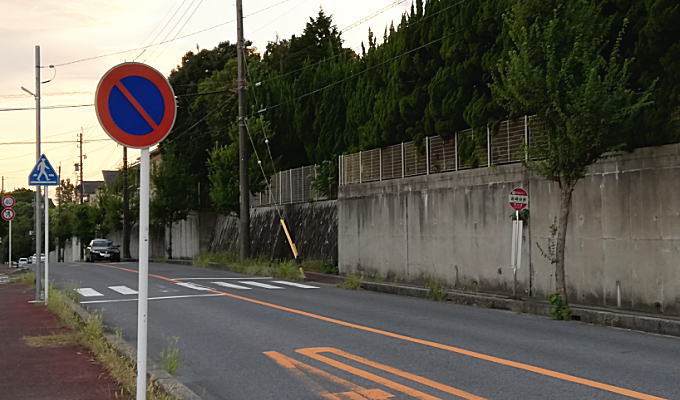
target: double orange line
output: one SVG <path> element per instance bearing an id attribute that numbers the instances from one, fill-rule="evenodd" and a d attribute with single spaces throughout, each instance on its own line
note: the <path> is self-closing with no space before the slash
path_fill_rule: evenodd
<path id="1" fill-rule="evenodd" d="M 590 387 L 640 400 L 669 400 L 663 398 L 623 388 L 559 372 L 519 362 L 513 361 L 436 342 L 417 338 L 336 319 L 300 310 L 242 296 L 217 290 L 210 289 L 209 292 L 255 304 L 291 313 L 334 324 L 380 335 L 426 346 L 486 361 L 500 365 L 511 367 L 545 376 Z M 135 273 L 139 271 L 105 264 L 95 264 L 100 266 Z M 175 283 L 181 283 L 181 281 L 155 274 L 148 274 L 152 277 Z"/>

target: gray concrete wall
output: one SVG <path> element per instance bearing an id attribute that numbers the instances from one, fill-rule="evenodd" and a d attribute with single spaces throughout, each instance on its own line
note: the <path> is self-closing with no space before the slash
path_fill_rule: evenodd
<path id="1" fill-rule="evenodd" d="M 492 167 L 341 187 L 338 202 L 338 254 L 341 273 L 360 270 L 370 274 L 378 273 L 384 278 L 418 282 L 437 277 L 460 289 L 510 293 L 514 284 L 510 266 L 511 209 L 507 204 L 509 192 L 518 185 L 527 189 L 530 197 L 530 219 L 524 230 L 523 264 L 517 276 L 520 293 L 543 296 L 554 291 L 554 268 L 540 252 L 537 242 L 546 249 L 550 226 L 559 212 L 559 187 L 533 175 L 519 164 Z M 680 314 L 680 144 L 638 150 L 633 153 L 609 157 L 592 166 L 587 175 L 575 188 L 566 249 L 567 278 L 572 301 L 599 305 L 616 305 L 617 281 L 620 287 L 622 307 Z"/>

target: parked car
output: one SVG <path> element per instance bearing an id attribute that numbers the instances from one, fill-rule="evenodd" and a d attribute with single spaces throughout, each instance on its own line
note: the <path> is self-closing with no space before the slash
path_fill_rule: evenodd
<path id="1" fill-rule="evenodd" d="M 120 254 L 119 245 L 115 245 L 112 240 L 102 239 L 93 239 L 86 248 L 85 253 L 85 258 L 87 262 L 93 262 L 97 260 L 105 260 L 115 262 L 120 261 Z"/>
<path id="2" fill-rule="evenodd" d="M 36 262 L 36 254 L 34 254 L 28 259 L 28 263 L 31 264 L 35 264 Z M 41 253 L 40 259 L 41 263 L 43 263 L 45 262 L 45 258 L 44 253 Z"/>
<path id="3" fill-rule="evenodd" d="M 27 258 L 21 257 L 23 258 L 19 258 L 18 262 L 18 266 L 26 266 L 28 263 L 28 258 Z"/>

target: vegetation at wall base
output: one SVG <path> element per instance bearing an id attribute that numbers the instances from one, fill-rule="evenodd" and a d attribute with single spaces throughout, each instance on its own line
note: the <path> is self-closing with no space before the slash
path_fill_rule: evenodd
<path id="1" fill-rule="evenodd" d="M 339 287 L 350 290 L 360 290 L 363 279 L 361 275 L 356 273 L 350 273 L 346 276 L 344 281 L 338 284 L 338 288 Z"/>
<path id="2" fill-rule="evenodd" d="M 571 309 L 560 293 L 554 293 L 548 296 L 548 300 L 551 305 L 549 312 L 552 317 L 557 320 L 571 320 Z"/>
<path id="3" fill-rule="evenodd" d="M 203 253 L 194 258 L 193 266 L 204 268 L 216 267 L 217 268 L 225 268 L 232 272 L 258 276 L 271 276 L 288 280 L 298 281 L 303 279 L 299 269 L 301 265 L 296 264 L 294 260 L 278 261 L 272 261 L 267 258 L 263 257 L 252 259 L 240 260 L 238 256 L 233 252 L 223 252 L 219 253 Z"/>
<path id="4" fill-rule="evenodd" d="M 427 294 L 428 298 L 434 301 L 443 301 L 447 299 L 447 292 L 446 288 L 441 280 L 437 278 L 430 278 L 426 283 L 426 287 L 428 291 Z"/>

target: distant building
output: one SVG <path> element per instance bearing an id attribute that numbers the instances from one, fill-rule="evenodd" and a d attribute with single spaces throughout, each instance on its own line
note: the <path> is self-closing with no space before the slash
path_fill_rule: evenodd
<path id="1" fill-rule="evenodd" d="M 83 181 L 78 187 L 78 193 L 81 193 L 81 186 L 83 189 L 82 193 L 83 195 L 83 203 L 89 204 L 93 204 L 96 199 L 96 194 L 97 190 L 103 186 L 105 182 L 103 181 Z"/>

